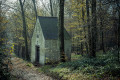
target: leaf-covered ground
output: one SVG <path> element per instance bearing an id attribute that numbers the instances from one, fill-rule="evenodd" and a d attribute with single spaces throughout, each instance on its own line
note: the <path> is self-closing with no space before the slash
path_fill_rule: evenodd
<path id="1" fill-rule="evenodd" d="M 36 67 L 34 67 L 31 63 L 25 62 L 25 61 L 21 59 L 16 57 L 12 57 L 11 59 L 12 63 L 12 68 L 11 72 L 12 76 L 13 76 L 15 77 L 11 80 L 54 80 L 54 79 L 42 73 L 38 72 Z"/>
<path id="2" fill-rule="evenodd" d="M 96 58 L 91 58 L 83 57 L 79 55 L 72 55 L 72 57 L 73 61 L 63 63 L 47 65 L 38 67 L 33 66 L 33 64 L 25 61 L 21 59 L 13 56 L 11 60 L 13 65 L 12 70 L 11 72 L 13 76 L 17 77 L 18 80 L 120 80 L 120 64 L 117 60 L 117 55 L 116 51 L 114 52 L 112 52 L 110 51 L 105 54 L 98 53 Z M 15 78 L 14 80 L 16 80 Z M 47 76 L 48 75 L 50 76 Z M 56 79 L 53 79 L 54 78 Z"/>

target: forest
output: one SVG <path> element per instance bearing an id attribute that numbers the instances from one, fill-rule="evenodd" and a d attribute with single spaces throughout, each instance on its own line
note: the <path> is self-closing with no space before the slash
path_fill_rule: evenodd
<path id="1" fill-rule="evenodd" d="M 120 80 L 120 0 L 0 0 L 0 80 Z M 47 37 L 50 39 L 46 39 L 46 35 L 50 35 Z M 50 28 L 55 25 L 56 28 Z M 47 52 L 48 46 L 50 50 Z"/>

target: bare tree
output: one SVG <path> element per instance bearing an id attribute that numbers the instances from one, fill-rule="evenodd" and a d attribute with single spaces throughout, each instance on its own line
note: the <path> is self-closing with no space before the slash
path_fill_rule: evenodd
<path id="1" fill-rule="evenodd" d="M 28 48 L 27 35 L 27 31 L 26 27 L 27 27 L 25 18 L 24 7 L 25 0 L 22 2 L 22 0 L 19 0 L 20 5 L 21 9 L 21 13 L 23 22 L 23 34 L 25 42 L 25 56 L 26 60 L 30 61 L 30 56 L 28 52 Z"/>

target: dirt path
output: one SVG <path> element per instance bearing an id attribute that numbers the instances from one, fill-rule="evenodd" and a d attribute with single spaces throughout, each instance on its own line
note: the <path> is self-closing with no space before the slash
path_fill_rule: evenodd
<path id="1" fill-rule="evenodd" d="M 21 59 L 16 57 L 12 57 L 11 60 L 11 61 L 13 65 L 11 72 L 12 75 L 16 77 L 17 77 L 18 80 L 56 80 L 50 77 L 45 75 L 45 74 L 38 72 L 36 67 L 32 66 L 30 67 L 26 65 L 29 63 L 27 63 Z"/>

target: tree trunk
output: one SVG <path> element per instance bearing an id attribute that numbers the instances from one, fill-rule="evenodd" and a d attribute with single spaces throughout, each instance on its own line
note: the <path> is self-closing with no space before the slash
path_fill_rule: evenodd
<path id="1" fill-rule="evenodd" d="M 120 2 L 119 0 L 116 0 L 117 9 L 118 13 L 118 21 L 117 34 L 117 48 L 118 58 L 118 62 L 120 62 L 120 58 L 119 60 L 120 56 L 120 4 L 119 6 Z"/>
<path id="2" fill-rule="evenodd" d="M 91 26 L 92 38 L 91 43 L 92 47 L 91 45 L 92 49 L 92 50 L 90 54 L 90 57 L 96 57 L 96 41 L 97 37 L 97 33 L 96 29 L 97 31 L 96 23 L 96 19 L 97 21 L 96 16 L 96 0 L 92 0 L 92 21 Z"/>
<path id="3" fill-rule="evenodd" d="M 2 1 L 0 1 L 0 18 L 3 17 L 1 15 L 2 11 L 1 7 L 2 3 Z M 2 19 L 0 19 L 0 27 L 1 27 Z M 1 43 L 0 42 L 0 44 L 1 44 Z"/>
<path id="4" fill-rule="evenodd" d="M 64 45 L 64 0 L 60 0 L 59 7 L 60 7 L 59 12 L 59 39 L 60 53 L 60 58 L 61 62 L 65 62 L 65 58 Z"/>
<path id="5" fill-rule="evenodd" d="M 37 15 L 38 17 L 37 13 L 36 4 L 35 5 L 35 0 L 32 0 L 34 7 L 34 8 L 36 19 L 37 21 Z"/>
<path id="6" fill-rule="evenodd" d="M 87 12 L 87 19 L 88 31 L 88 43 L 89 47 L 88 45 L 89 50 L 88 48 L 89 54 L 90 57 L 90 54 L 92 51 L 91 47 L 92 49 L 91 44 L 91 34 L 90 21 L 89 8 L 89 0 L 86 0 L 86 4 Z"/>
<path id="7" fill-rule="evenodd" d="M 50 0 L 50 3 L 51 15 L 53 18 L 53 11 L 52 0 Z"/>
<path id="8" fill-rule="evenodd" d="M 101 47 L 103 51 L 104 54 L 105 52 L 104 40 L 104 36 L 103 27 L 104 27 L 103 24 L 103 20 L 101 12 L 102 14 L 102 8 L 101 3 L 102 5 L 101 0 L 100 1 L 100 24 L 101 36 L 101 40 L 102 44 L 101 42 Z"/>
<path id="9" fill-rule="evenodd" d="M 100 18 L 100 23 L 101 27 L 100 25 L 101 29 L 101 42 L 102 42 L 100 47 L 102 48 L 103 52 L 104 53 L 105 53 L 105 49 L 104 42 L 104 38 L 103 27 L 102 18 Z"/>
<path id="10" fill-rule="evenodd" d="M 81 54 L 83 57 L 83 45 L 81 41 Z"/>
<path id="11" fill-rule="evenodd" d="M 119 5 L 118 17 L 119 15 L 119 19 L 118 22 L 119 20 L 118 27 L 118 60 L 120 63 L 120 58 L 119 60 L 120 56 L 120 7 Z"/>
<path id="12" fill-rule="evenodd" d="M 22 13 L 21 13 L 23 21 L 23 34 L 25 41 L 25 56 L 26 60 L 30 61 L 30 56 L 28 52 L 28 48 L 27 37 L 27 33 L 26 24 L 25 15 L 23 7 L 23 4 L 21 0 L 19 0 L 21 8 Z"/>
<path id="13" fill-rule="evenodd" d="M 88 47 L 87 43 L 86 34 L 85 27 L 83 27 L 85 38 L 84 36 L 85 41 L 86 42 L 84 42 L 87 54 L 88 54 Z M 82 20 L 84 24 L 83 25 L 85 24 L 85 14 L 83 6 L 82 9 Z M 83 0 L 82 0 L 82 4 L 83 4 Z"/>
<path id="14" fill-rule="evenodd" d="M 103 53 L 105 53 L 105 49 L 104 42 L 104 35 L 103 30 L 101 34 L 103 35 L 101 35 L 102 39 L 101 37 L 102 41 L 102 47 Z"/>

